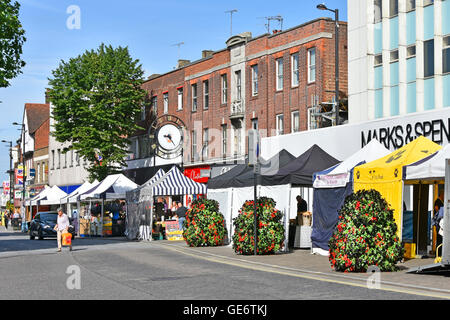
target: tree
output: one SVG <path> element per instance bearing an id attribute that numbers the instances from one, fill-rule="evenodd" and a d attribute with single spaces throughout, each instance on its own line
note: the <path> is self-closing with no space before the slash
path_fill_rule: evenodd
<path id="1" fill-rule="evenodd" d="M 20 5 L 17 1 L 11 4 L 11 0 L 0 0 L 0 87 L 7 87 L 10 85 L 9 80 L 15 78 L 18 74 L 22 73 L 21 69 L 25 66 L 25 62 L 21 58 L 23 44 L 26 40 L 24 31 L 18 17 Z"/>
<path id="2" fill-rule="evenodd" d="M 53 78 L 49 80 L 49 98 L 53 105 L 52 117 L 55 121 L 53 134 L 56 140 L 62 143 L 67 142 L 71 145 L 62 151 L 74 150 L 88 161 L 87 169 L 91 179 L 103 180 L 107 175 L 120 172 L 122 167 L 126 165 L 125 159 L 130 141 L 128 137 L 137 130 L 143 129 L 136 125 L 136 120 L 146 102 L 146 91 L 141 88 L 144 73 L 138 60 L 131 59 L 128 48 L 119 47 L 115 48 L 103 44 L 96 50 L 87 51 L 83 54 L 71 59 L 67 62 L 62 61 L 56 70 L 52 70 Z"/>

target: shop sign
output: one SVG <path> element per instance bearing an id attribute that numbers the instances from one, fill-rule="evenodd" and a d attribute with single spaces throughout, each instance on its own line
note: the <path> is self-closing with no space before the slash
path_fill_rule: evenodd
<path id="1" fill-rule="evenodd" d="M 395 148 L 393 149 L 398 149 L 414 140 L 420 136 L 423 136 L 440 145 L 450 143 L 450 118 L 446 119 L 439 119 L 419 121 L 413 123 L 401 124 L 372 129 L 361 131 L 361 147 L 363 147 L 373 139 L 377 139 L 381 143 L 388 149 Z"/>
<path id="2" fill-rule="evenodd" d="M 184 170 L 184 175 L 193 180 L 200 183 L 207 183 L 210 176 L 211 171 L 210 166 L 205 166 L 207 167 L 188 168 Z"/>

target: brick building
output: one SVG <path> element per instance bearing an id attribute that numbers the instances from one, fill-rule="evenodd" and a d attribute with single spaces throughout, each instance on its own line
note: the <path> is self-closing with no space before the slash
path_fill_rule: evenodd
<path id="1" fill-rule="evenodd" d="M 211 177 L 220 174 L 226 166 L 245 159 L 247 147 L 247 131 L 253 128 L 258 129 L 262 137 L 286 134 L 310 129 L 317 125 L 312 116 L 311 110 L 324 111 L 331 103 L 335 94 L 335 58 L 334 21 L 327 18 L 320 18 L 284 31 L 276 31 L 253 38 L 249 32 L 233 36 L 226 41 L 226 48 L 218 51 L 203 50 L 201 60 L 191 62 L 183 60 L 176 69 L 161 75 L 153 75 L 142 85 L 149 93 L 151 108 L 143 110 L 140 125 L 146 129 L 131 136 L 132 144 L 126 173 L 138 183 L 144 183 L 158 167 L 167 163 L 156 157 L 152 159 L 151 142 L 147 136 L 152 118 L 167 114 L 179 117 L 185 123 L 185 140 L 182 163 L 184 167 L 191 171 L 193 178 L 199 178 L 199 169 L 210 169 Z M 340 53 L 339 57 L 340 75 L 340 97 L 345 100 L 347 93 L 347 24 L 340 21 Z M 319 125 L 326 126 L 327 121 L 324 117 Z M 181 157 L 171 162 L 181 164 Z"/>

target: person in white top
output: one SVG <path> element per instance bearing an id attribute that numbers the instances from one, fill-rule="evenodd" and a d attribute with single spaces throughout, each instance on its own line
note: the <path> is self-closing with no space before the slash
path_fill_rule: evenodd
<path id="1" fill-rule="evenodd" d="M 57 232 L 57 238 L 58 248 L 57 252 L 61 252 L 61 241 L 62 235 L 64 232 L 68 232 L 68 229 L 70 224 L 68 216 L 63 212 L 62 208 L 58 208 L 58 214 L 57 223 L 54 228 Z M 72 251 L 72 245 L 70 245 L 70 251 Z"/>

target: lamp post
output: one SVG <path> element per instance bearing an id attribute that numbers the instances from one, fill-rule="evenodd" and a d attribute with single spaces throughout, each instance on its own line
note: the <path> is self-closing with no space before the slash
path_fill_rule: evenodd
<path id="1" fill-rule="evenodd" d="M 12 160 L 12 141 L 2 140 L 2 142 L 7 143 L 9 143 L 10 161 L 10 169 L 8 173 L 9 173 L 10 177 L 10 188 L 9 192 L 10 198 L 10 214 L 12 215 L 13 213 L 11 208 L 11 204 L 13 201 L 13 194 L 12 190 L 13 186 L 13 179 Z"/>
<path id="2" fill-rule="evenodd" d="M 337 9 L 331 9 L 327 8 L 325 4 L 320 4 L 315 7 L 320 10 L 327 10 L 335 13 L 335 104 L 336 108 L 335 112 L 336 122 L 336 126 L 339 125 L 339 10 Z"/>
<path id="3" fill-rule="evenodd" d="M 22 123 L 13 122 L 12 124 L 17 126 L 21 126 L 22 136 L 22 145 L 23 143 L 22 151 L 22 155 L 23 175 L 23 188 L 22 199 L 21 210 L 23 215 L 22 218 L 22 224 L 25 222 L 26 218 L 25 200 L 26 182 L 26 171 L 25 150 L 25 125 Z"/>

